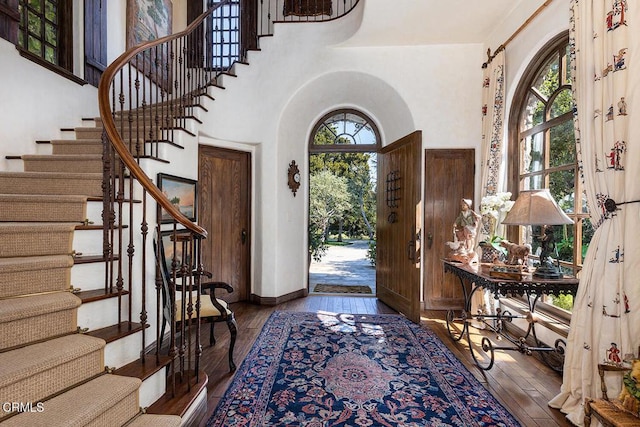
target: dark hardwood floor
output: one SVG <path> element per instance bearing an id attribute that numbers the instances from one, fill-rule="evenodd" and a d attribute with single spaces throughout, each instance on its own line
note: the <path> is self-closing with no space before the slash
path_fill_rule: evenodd
<path id="1" fill-rule="evenodd" d="M 445 312 L 438 311 L 422 312 L 421 324 L 434 330 L 441 339 L 483 385 L 525 426 L 538 426 L 543 427 L 571 425 L 559 411 L 548 407 L 547 402 L 559 392 L 561 384 L 561 374 L 553 371 L 535 357 L 525 355 L 515 351 L 495 351 L 495 364 L 490 371 L 482 371 L 474 363 L 465 341 L 455 342 L 449 337 L 444 319 Z M 238 337 L 235 350 L 235 362 L 239 366 L 250 349 L 270 314 L 276 310 L 306 312 L 326 311 L 336 313 L 364 314 L 393 313 L 396 312 L 373 297 L 331 296 L 311 295 L 305 298 L 292 301 L 273 307 L 260 306 L 246 303 L 238 303 L 232 304 L 238 324 Z M 227 356 L 229 333 L 224 324 L 216 324 L 216 334 L 217 342 L 215 347 L 203 347 L 202 368 L 209 376 L 208 391 L 208 411 L 200 425 L 204 426 L 233 378 L 233 374 L 229 372 Z M 474 330 L 474 337 L 482 336 Z"/>

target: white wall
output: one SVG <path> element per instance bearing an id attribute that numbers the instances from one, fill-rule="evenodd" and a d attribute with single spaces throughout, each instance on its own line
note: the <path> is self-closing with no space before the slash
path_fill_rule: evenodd
<path id="1" fill-rule="evenodd" d="M 32 154 L 37 152 L 36 140 L 61 139 L 60 128 L 80 126 L 82 117 L 92 117 L 98 115 L 97 96 L 97 89 L 89 85 L 82 86 L 48 70 L 41 66 L 20 56 L 15 46 L 4 39 L 0 39 L 0 57 L 2 61 L 0 68 L 0 138 L 0 170 L 22 170 L 22 162 L 18 160 L 5 160 L 6 155 Z"/>
<path id="2" fill-rule="evenodd" d="M 225 78 L 222 83 L 226 89 L 214 92 L 216 100 L 207 105 L 209 112 L 201 129 L 203 135 L 224 140 L 243 141 L 258 145 L 256 167 L 254 244 L 256 248 L 254 285 L 252 292 L 263 297 L 277 297 L 305 288 L 307 280 L 307 246 L 308 164 L 307 144 L 312 127 L 322 115 L 334 109 L 347 107 L 361 110 L 371 117 L 379 127 L 385 145 L 417 129 L 423 130 L 424 148 L 479 148 L 480 132 L 481 67 L 484 47 L 480 44 L 384 46 L 365 46 L 360 38 L 357 47 L 350 46 L 348 40 L 360 26 L 362 9 L 335 21 L 305 25 L 277 24 L 274 37 L 261 40 L 261 52 L 251 52 L 248 65 L 236 67 L 237 78 Z M 292 159 L 299 163 L 304 180 L 295 198 L 286 185 L 286 170 Z"/>
<path id="3" fill-rule="evenodd" d="M 60 128 L 76 127 L 82 125 L 81 118 L 98 116 L 97 89 L 89 85 L 79 85 L 19 55 L 16 46 L 0 38 L 0 56 L 2 63 L 0 70 L 0 156 L 0 170 L 22 170 L 22 162 L 14 160 L 6 161 L 5 156 L 47 152 L 48 147 L 36 146 L 35 141 L 57 139 L 61 138 Z M 125 47 L 126 0 L 112 0 L 107 3 L 109 38 L 107 45 L 109 63 L 122 53 Z M 82 79 L 84 73 L 83 34 L 83 10 L 81 1 L 75 0 L 74 8 L 74 74 Z"/>
<path id="4" fill-rule="evenodd" d="M 261 51 L 249 57 L 250 66 L 237 69 L 238 79 L 224 79 L 225 91 L 215 92 L 216 101 L 209 106 L 210 115 L 201 131 L 206 135 L 257 144 L 256 159 L 254 244 L 256 253 L 253 293 L 265 297 L 277 297 L 305 288 L 307 279 L 306 231 L 309 182 L 305 179 L 295 198 L 286 185 L 286 167 L 292 159 L 301 164 L 302 176 L 307 177 L 307 145 L 310 131 L 317 120 L 329 110 L 346 107 L 360 109 L 372 118 L 380 128 L 384 145 L 417 129 L 423 130 L 423 148 L 476 148 L 476 162 L 480 160 L 481 121 L 481 65 L 486 59 L 487 44 L 415 44 L 387 46 L 367 42 L 358 31 L 367 1 L 351 15 L 333 22 L 307 25 L 276 24 L 274 37 L 261 40 Z M 556 0 L 522 30 L 507 48 L 507 112 L 516 82 L 535 51 L 551 38 L 568 27 L 568 0 Z M 506 40 L 543 2 L 535 1 L 514 9 L 492 35 L 491 42 L 499 39 L 494 48 Z M 475 183 L 479 193 L 479 173 Z"/>
<path id="5" fill-rule="evenodd" d="M 506 67 L 506 80 L 507 101 L 505 111 L 508 113 L 512 103 L 514 93 L 525 70 L 535 55 L 548 41 L 569 28 L 569 0 L 555 0 L 547 7 L 508 44 L 505 49 Z M 505 35 L 505 40 L 511 35 Z"/>

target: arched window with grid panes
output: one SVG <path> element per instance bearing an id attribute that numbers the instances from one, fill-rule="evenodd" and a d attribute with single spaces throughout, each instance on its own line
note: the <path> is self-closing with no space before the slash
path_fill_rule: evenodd
<path id="1" fill-rule="evenodd" d="M 575 143 L 571 71 L 568 33 L 565 32 L 548 42 L 538 53 L 525 72 L 515 93 L 509 117 L 509 186 L 515 198 L 520 190 L 528 190 L 548 188 L 558 204 L 573 221 L 572 225 L 554 226 L 556 238 L 556 254 L 552 257 L 558 260 L 563 271 L 568 274 L 579 275 L 586 249 L 594 231 L 588 218 L 586 202 L 583 192 Z M 511 227 L 508 235 L 510 240 L 531 244 L 534 256 L 539 250 L 541 231 L 539 227 Z M 556 298 L 550 297 L 546 301 L 569 311 L 572 305 L 571 297 Z"/>

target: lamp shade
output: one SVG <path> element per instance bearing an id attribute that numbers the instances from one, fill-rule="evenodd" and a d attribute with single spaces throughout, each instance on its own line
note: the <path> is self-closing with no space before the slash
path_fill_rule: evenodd
<path id="1" fill-rule="evenodd" d="M 552 225 L 573 224 L 573 220 L 567 216 L 557 204 L 551 195 L 548 189 L 542 189 L 538 190 L 525 190 L 520 192 L 513 206 L 501 223 L 507 225 Z"/>

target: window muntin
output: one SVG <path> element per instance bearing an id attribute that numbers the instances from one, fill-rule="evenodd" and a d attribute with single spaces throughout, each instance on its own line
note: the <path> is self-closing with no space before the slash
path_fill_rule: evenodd
<path id="1" fill-rule="evenodd" d="M 209 18 L 209 22 L 210 32 L 207 36 L 208 40 L 206 45 L 214 47 L 209 54 L 208 67 L 214 70 L 228 70 L 234 63 L 240 59 L 240 1 L 233 1 L 224 5 L 218 7 Z M 212 7 L 221 0 L 209 0 L 207 3 L 207 8 Z"/>
<path id="2" fill-rule="evenodd" d="M 71 6 L 70 0 L 20 0 L 18 5 L 20 17 L 18 40 L 18 46 L 25 52 L 43 60 L 47 63 L 72 72 L 72 40 L 71 36 L 72 30 L 71 26 L 72 20 Z"/>
<path id="3" fill-rule="evenodd" d="M 510 184 L 512 191 L 548 188 L 559 205 L 574 221 L 573 225 L 555 226 L 557 257 L 564 272 L 575 275 L 579 274 L 586 249 L 593 233 L 593 229 L 587 215 L 586 202 L 578 169 L 573 120 L 573 103 L 571 89 L 572 78 L 569 63 L 568 36 L 557 39 L 547 46 L 533 62 L 532 69 L 526 72 L 516 96 L 510 130 L 512 143 L 518 160 L 511 164 L 513 180 Z M 532 253 L 536 254 L 540 245 L 536 238 L 540 233 L 539 227 L 522 227 L 519 234 L 510 237 L 532 245 Z M 572 301 L 545 296 L 542 301 L 570 310 Z M 576 194 L 583 195 L 576 200 Z"/>
<path id="4" fill-rule="evenodd" d="M 351 151 L 355 150 L 360 151 L 377 151 L 380 145 L 380 139 L 377 129 L 371 120 L 361 113 L 353 110 L 345 109 L 332 112 L 321 119 L 315 127 L 312 134 L 314 136 L 310 144 L 310 151 L 339 151 L 346 150 Z"/>
<path id="5" fill-rule="evenodd" d="M 57 5 L 55 1 L 49 0 L 30 0 L 26 1 L 21 1 L 19 5 L 21 18 L 19 38 L 19 44 L 31 53 L 40 57 L 53 64 L 57 65 L 58 37 L 57 38 L 58 25 Z"/>

